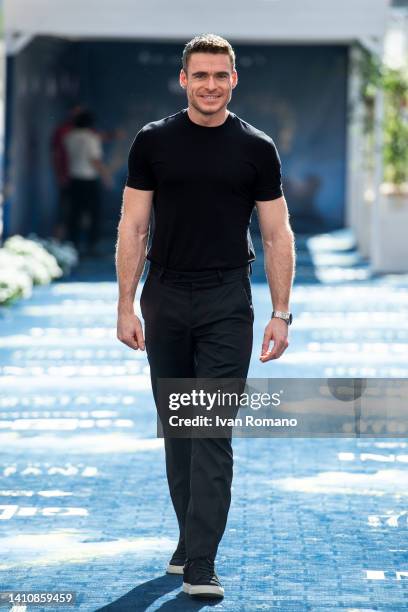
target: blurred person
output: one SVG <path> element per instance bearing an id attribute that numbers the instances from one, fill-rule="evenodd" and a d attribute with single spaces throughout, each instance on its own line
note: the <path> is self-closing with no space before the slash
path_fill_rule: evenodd
<path id="1" fill-rule="evenodd" d="M 68 162 L 67 154 L 64 142 L 64 138 L 73 128 L 75 117 L 84 110 L 82 105 L 76 104 L 70 110 L 64 121 L 55 128 L 51 138 L 51 158 L 58 191 L 58 206 L 56 226 L 54 230 L 54 236 L 60 240 L 65 240 L 67 233 L 67 229 L 69 205 L 69 185 Z"/>
<path id="2" fill-rule="evenodd" d="M 294 243 L 286 202 L 282 191 L 280 158 L 272 138 L 226 109 L 238 81 L 234 52 L 229 42 L 218 36 L 209 34 L 196 37 L 185 46 L 179 80 L 187 95 L 188 107 L 168 117 L 145 125 L 137 134 L 129 151 L 128 170 L 116 248 L 116 265 L 119 289 L 117 331 L 118 340 L 134 349 L 147 350 L 153 393 L 160 417 L 157 389 L 159 378 L 246 379 L 252 350 L 254 318 L 250 282 L 251 263 L 255 258 L 249 234 L 251 212 L 256 204 L 263 241 L 266 273 L 271 293 L 273 311 L 264 333 L 260 358 L 263 363 L 279 358 L 288 347 L 288 327 L 292 320 L 289 303 L 294 271 Z M 173 438 L 165 436 L 166 471 L 170 492 L 180 531 L 178 545 L 167 567 L 169 573 L 183 574 L 183 590 L 191 596 L 223 598 L 224 590 L 215 571 L 215 556 L 225 529 L 230 504 L 233 463 L 231 438 Z M 146 330 L 134 311 L 134 300 L 146 257 L 151 262 L 139 301 Z M 155 226 L 150 249 L 146 252 L 152 206 L 154 211 Z"/>
<path id="3" fill-rule="evenodd" d="M 103 161 L 102 137 L 94 128 L 94 116 L 89 110 L 83 110 L 75 117 L 73 127 L 65 137 L 63 141 L 67 153 L 68 165 L 69 187 L 68 237 L 81 251 L 81 233 L 83 228 L 84 214 L 87 218 L 86 241 L 86 254 L 92 255 L 96 254 L 96 247 L 100 238 L 101 222 L 101 191 L 100 178 L 107 188 L 112 187 L 112 178 L 108 168 Z"/>

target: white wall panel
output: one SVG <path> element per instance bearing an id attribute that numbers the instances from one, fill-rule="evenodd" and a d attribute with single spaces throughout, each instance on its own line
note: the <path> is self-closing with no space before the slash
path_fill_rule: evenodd
<path id="1" fill-rule="evenodd" d="M 255 41 L 284 43 L 309 42 L 346 42 L 359 39 L 374 47 L 384 33 L 389 0 L 182 0 L 70 0 L 5 0 L 5 25 L 9 51 L 11 53 L 19 36 L 44 34 L 76 38 L 137 38 L 185 40 L 198 33 L 210 31 L 241 41 Z"/>

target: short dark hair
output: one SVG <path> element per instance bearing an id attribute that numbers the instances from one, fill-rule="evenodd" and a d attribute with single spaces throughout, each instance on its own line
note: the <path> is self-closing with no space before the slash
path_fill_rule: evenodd
<path id="1" fill-rule="evenodd" d="M 87 110 L 83 110 L 74 117 L 73 123 L 75 127 L 80 128 L 89 128 L 93 126 L 94 124 L 94 114 Z"/>
<path id="2" fill-rule="evenodd" d="M 232 68 L 235 69 L 235 53 L 230 43 L 225 39 L 220 36 L 213 34 L 202 34 L 197 36 L 196 36 L 185 45 L 182 57 L 182 66 L 185 72 L 187 71 L 188 61 L 189 57 L 194 53 L 202 52 L 203 53 L 226 54 L 230 57 Z"/>

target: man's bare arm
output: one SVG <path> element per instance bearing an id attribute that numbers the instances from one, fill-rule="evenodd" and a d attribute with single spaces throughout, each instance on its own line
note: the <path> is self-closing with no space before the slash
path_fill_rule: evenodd
<path id="1" fill-rule="evenodd" d="M 138 284 L 145 264 L 147 242 L 149 232 L 150 216 L 153 197 L 153 191 L 147 191 L 135 189 L 126 186 L 124 190 L 121 217 L 119 221 L 115 260 L 119 292 L 118 301 L 118 324 L 117 331 L 118 339 L 132 348 L 145 350 L 142 326 L 139 319 L 134 313 L 134 301 Z"/>
<path id="2" fill-rule="evenodd" d="M 288 209 L 284 196 L 274 200 L 256 202 L 259 221 L 262 237 L 264 252 L 265 270 L 270 290 L 273 310 L 288 311 L 291 291 L 295 270 L 295 258 L 294 237 L 290 226 Z M 288 331 L 286 322 L 280 319 L 274 318 L 266 325 L 261 354 L 261 361 L 279 358 L 289 344 L 287 339 Z M 273 350 L 269 351 L 270 340 L 274 341 Z"/>

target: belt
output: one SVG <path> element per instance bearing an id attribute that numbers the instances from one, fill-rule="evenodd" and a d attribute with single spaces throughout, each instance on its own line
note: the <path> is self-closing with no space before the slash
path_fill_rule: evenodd
<path id="1" fill-rule="evenodd" d="M 179 282 L 210 281 L 218 280 L 220 283 L 226 280 L 247 276 L 252 274 L 252 264 L 250 263 L 246 265 L 231 269 L 197 270 L 199 271 L 177 271 L 169 269 L 156 263 L 150 262 L 150 265 L 148 274 L 159 277 L 160 280 L 179 281 Z"/>

